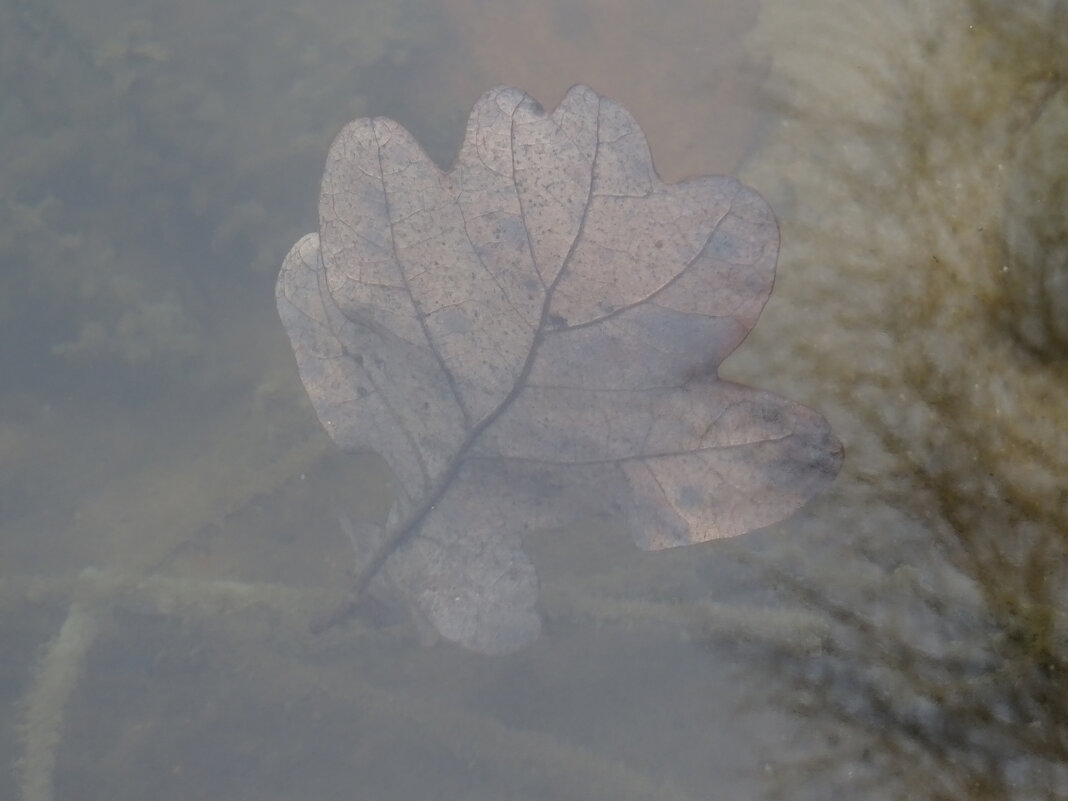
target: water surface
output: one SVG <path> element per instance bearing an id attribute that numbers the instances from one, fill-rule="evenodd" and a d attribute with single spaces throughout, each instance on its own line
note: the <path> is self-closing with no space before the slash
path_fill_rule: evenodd
<path id="1" fill-rule="evenodd" d="M 2 797 L 31 799 L 252 798 L 823 798 L 836 789 L 853 798 L 1065 798 L 1065 671 L 1065 349 L 1032 301 L 1066 266 L 1049 257 L 1065 230 L 1042 212 L 1059 183 L 1064 63 L 1063 4 L 814 1 L 800 15 L 789 2 L 566 2 L 517 6 L 473 0 L 275 3 L 20 3 L 0 5 L 0 65 L 8 98 L 0 109 L 3 382 L 0 397 L 0 747 Z M 665 180 L 712 172 L 736 173 L 767 195 L 783 226 L 777 290 L 754 332 L 724 366 L 724 376 L 767 387 L 820 409 L 846 444 L 847 463 L 834 488 L 787 522 L 733 541 L 646 555 L 609 519 L 535 535 L 528 546 L 541 576 L 545 632 L 533 647 L 503 659 L 421 644 L 418 630 L 387 607 L 364 609 L 350 624 L 313 637 L 306 623 L 339 597 L 353 558 L 338 515 L 379 521 L 390 505 L 390 478 L 376 456 L 335 454 L 306 399 L 273 302 L 273 281 L 289 244 L 314 226 L 317 188 L 329 140 L 349 118 L 384 113 L 410 128 L 443 165 L 453 157 L 470 104 L 491 84 L 514 83 L 551 106 L 577 81 L 622 102 L 640 121 Z"/>

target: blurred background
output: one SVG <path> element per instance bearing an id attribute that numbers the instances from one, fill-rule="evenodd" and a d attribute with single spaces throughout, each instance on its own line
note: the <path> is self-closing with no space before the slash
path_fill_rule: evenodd
<path id="1" fill-rule="evenodd" d="M 1068 99 L 1068 4 L 1060 0 L 762 0 L 549 0 L 307 0 L 303 3 L 0 0 L 0 765 L 0 797 L 29 799 L 621 799 L 792 798 L 1068 799 Z M 353 117 L 387 115 L 407 127 L 444 169 L 458 150 L 469 107 L 491 85 L 518 85 L 549 109 L 577 82 L 624 104 L 643 128 L 664 181 L 711 173 L 733 173 L 763 193 L 781 219 L 782 245 L 776 289 L 756 329 L 722 368 L 723 376 L 773 390 L 820 410 L 846 445 L 846 464 L 834 487 L 785 523 L 730 541 L 652 554 L 636 551 L 617 520 L 586 520 L 528 541 L 542 582 L 543 637 L 528 650 L 500 659 L 420 643 L 413 626 L 382 608 L 315 637 L 306 622 L 343 596 L 353 556 L 336 512 L 380 522 L 391 504 L 389 472 L 375 455 L 337 453 L 315 419 L 274 305 L 274 278 L 290 245 L 315 227 L 318 186 L 330 139 Z"/>

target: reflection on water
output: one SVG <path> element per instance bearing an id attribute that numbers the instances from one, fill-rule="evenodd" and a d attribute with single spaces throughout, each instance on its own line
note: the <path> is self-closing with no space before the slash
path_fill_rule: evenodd
<path id="1" fill-rule="evenodd" d="M 898 0 L 679 4 L 674 16 L 658 4 L 544 4 L 510 27 L 498 8 L 461 0 L 412 10 L 402 4 L 96 3 L 0 3 L 0 70 L 14 89 L 0 111 L 3 382 L 0 401 L 0 749 L 0 798 L 396 798 L 602 798 L 812 797 L 1031 798 L 1065 798 L 1065 424 L 1063 331 L 1043 303 L 1063 284 L 1062 147 L 1065 4 Z M 353 551 L 338 523 L 338 476 L 351 519 L 380 520 L 391 494 L 378 460 L 333 456 L 305 400 L 272 300 L 273 277 L 288 245 L 311 224 L 324 150 L 340 125 L 360 113 L 389 113 L 417 132 L 458 131 L 472 99 L 499 80 L 558 97 L 571 81 L 586 81 L 635 110 L 665 176 L 725 169 L 753 150 L 743 179 L 763 190 L 781 217 L 784 244 L 777 288 L 763 318 L 722 372 L 809 403 L 828 416 L 847 444 L 847 464 L 834 489 L 785 526 L 686 553 L 638 554 L 609 520 L 537 535 L 528 546 L 541 574 L 545 634 L 529 652 L 499 660 L 419 644 L 415 630 L 388 610 L 363 609 L 348 626 L 314 638 L 306 626 L 343 588 Z M 768 72 L 768 128 L 731 92 Z M 704 156 L 723 136 L 735 142 L 728 155 Z M 591 62 L 611 65 L 597 81 Z"/>
<path id="2" fill-rule="evenodd" d="M 777 63 L 771 83 L 789 113 L 776 142 L 748 177 L 784 209 L 784 282 L 794 269 L 810 308 L 778 331 L 757 328 L 756 339 L 789 336 L 788 330 L 813 331 L 841 412 L 829 414 L 837 430 L 848 430 L 850 466 L 859 482 L 842 514 L 856 523 L 849 553 L 839 543 L 787 569 L 779 561 L 767 570 L 792 601 L 829 624 L 819 645 L 805 650 L 781 635 L 757 636 L 744 649 L 786 682 L 776 697 L 810 721 L 802 753 L 781 761 L 777 796 L 824 795 L 829 784 L 852 796 L 940 798 L 1068 798 L 1068 541 L 1066 357 L 1058 314 L 1068 273 L 1068 223 L 1063 202 L 1068 170 L 1068 116 L 1061 113 L 1068 40 L 1068 7 L 1061 3 L 1009 4 L 986 0 L 928 8 L 920 3 L 895 4 L 846 10 L 831 24 L 801 18 L 784 3 L 768 9 L 757 41 Z M 796 44 L 780 49 L 784 30 Z M 829 321 L 826 306 L 845 309 Z"/>

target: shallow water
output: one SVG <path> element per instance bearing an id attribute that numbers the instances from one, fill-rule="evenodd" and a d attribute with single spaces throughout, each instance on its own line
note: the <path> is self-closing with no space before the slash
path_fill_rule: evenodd
<path id="1" fill-rule="evenodd" d="M 3 376 L 0 392 L 0 656 L 0 757 L 0 798 L 593 798 L 822 797 L 837 789 L 854 798 L 1058 798 L 1068 796 L 1065 671 L 1066 361 L 1058 330 L 1044 330 L 1032 286 L 1059 286 L 1055 246 L 1066 234 L 1040 212 L 1067 167 L 1056 155 L 1064 65 L 1063 4 L 814 2 L 799 16 L 788 3 L 567 3 L 512 10 L 478 0 L 383 4 L 113 3 L 5 3 L 0 9 L 0 72 L 12 93 L 0 112 Z M 784 242 L 775 294 L 752 335 L 724 365 L 723 375 L 780 392 L 822 411 L 847 446 L 847 464 L 834 487 L 787 522 L 733 541 L 655 554 L 637 552 L 616 522 L 597 520 L 534 536 L 528 547 L 540 572 L 545 632 L 532 648 L 502 659 L 420 644 L 419 631 L 387 608 L 363 608 L 350 624 L 313 637 L 306 624 L 342 595 L 353 554 L 338 517 L 381 521 L 390 503 L 390 478 L 376 456 L 334 454 L 307 401 L 273 302 L 273 281 L 288 246 L 314 225 L 318 181 L 329 140 L 353 116 L 384 113 L 403 123 L 445 164 L 457 147 L 468 107 L 490 84 L 514 83 L 551 106 L 578 81 L 622 102 L 644 127 L 663 178 L 731 171 L 764 192 L 780 217 Z"/>

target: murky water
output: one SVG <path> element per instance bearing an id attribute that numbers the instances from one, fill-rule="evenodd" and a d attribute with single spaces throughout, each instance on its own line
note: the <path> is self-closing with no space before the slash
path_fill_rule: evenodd
<path id="1" fill-rule="evenodd" d="M 228 798 L 827 798 L 1062 798 L 1068 796 L 1065 581 L 1067 352 L 1054 310 L 1065 285 L 1063 80 L 1068 26 L 1064 3 L 924 2 L 793 2 L 549 3 L 517 9 L 482 1 L 281 4 L 25 3 L 0 4 L 2 220 L 0 446 L 0 750 L 0 797 L 41 799 Z M 307 401 L 273 303 L 274 276 L 289 245 L 314 225 L 317 186 L 330 137 L 353 116 L 385 113 L 411 129 L 443 164 L 453 155 L 469 105 L 489 85 L 511 82 L 552 105 L 578 81 L 624 103 L 643 126 L 665 179 L 716 171 L 736 173 L 765 193 L 783 223 L 777 290 L 753 333 L 724 366 L 724 375 L 771 388 L 821 410 L 847 445 L 847 463 L 835 486 L 788 522 L 734 541 L 656 554 L 637 552 L 617 523 L 598 520 L 534 536 L 528 546 L 541 576 L 545 633 L 531 648 L 503 659 L 421 644 L 418 630 L 388 608 L 366 607 L 347 625 L 313 637 L 306 625 L 342 595 L 353 555 L 337 516 L 380 521 L 390 504 L 390 478 L 376 456 L 334 454 Z"/>

